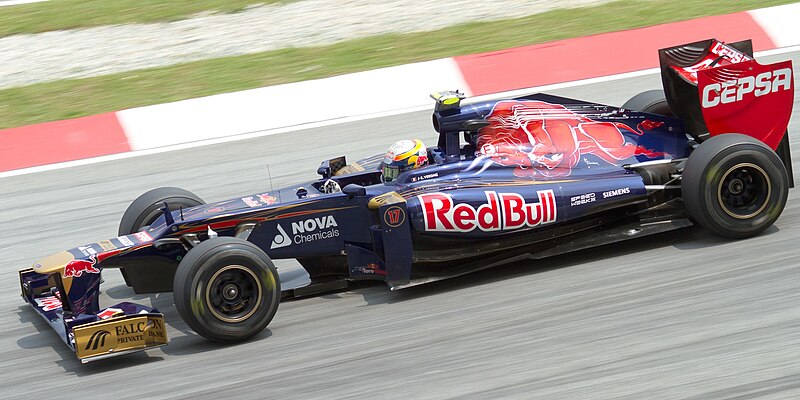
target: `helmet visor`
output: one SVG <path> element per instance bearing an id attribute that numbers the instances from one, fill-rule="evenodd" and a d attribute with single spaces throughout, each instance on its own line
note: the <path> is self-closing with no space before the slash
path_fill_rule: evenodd
<path id="1" fill-rule="evenodd" d="M 402 171 L 401 171 L 399 166 L 393 165 L 383 164 L 381 168 L 383 182 L 390 182 L 396 180 L 399 175 Z"/>

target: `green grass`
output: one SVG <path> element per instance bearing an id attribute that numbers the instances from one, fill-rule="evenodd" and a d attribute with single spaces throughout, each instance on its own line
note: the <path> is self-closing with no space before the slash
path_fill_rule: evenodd
<path id="1" fill-rule="evenodd" d="M 35 33 L 48 31 L 116 24 L 172 21 L 186 18 L 194 14 L 205 11 L 212 11 L 228 13 L 240 11 L 250 5 L 281 2 L 282 0 L 112 0 L 51 0 L 46 2 L 20 5 L 0 8 L 0 37 L 21 33 Z"/>
<path id="2" fill-rule="evenodd" d="M 723 0 L 666 0 L 654 1 L 641 0 L 617 2 L 596 7 L 571 10 L 560 10 L 513 20 L 467 24 L 424 33 L 370 37 L 324 47 L 289 49 L 188 63 L 169 67 L 136 71 L 92 78 L 57 81 L 0 91 L 0 128 L 70 118 L 135 107 L 316 78 L 450 56 L 494 50 L 540 42 L 639 27 L 703 16 L 721 14 L 792 2 L 783 0 L 747 1 Z"/>

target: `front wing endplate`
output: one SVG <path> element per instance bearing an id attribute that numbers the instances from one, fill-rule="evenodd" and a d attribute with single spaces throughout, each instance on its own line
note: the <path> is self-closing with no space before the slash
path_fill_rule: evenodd
<path id="1" fill-rule="evenodd" d="M 84 363 L 92 360 L 134 351 L 165 345 L 168 340 L 163 315 L 159 314 L 144 314 L 140 315 L 118 317 L 79 326 L 73 329 L 76 353 L 79 359 Z"/>

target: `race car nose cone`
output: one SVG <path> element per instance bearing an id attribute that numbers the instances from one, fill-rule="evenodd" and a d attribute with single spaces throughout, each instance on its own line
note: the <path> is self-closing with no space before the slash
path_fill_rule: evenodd
<path id="1" fill-rule="evenodd" d="M 44 258 L 34 263 L 33 268 L 34 272 L 41 274 L 49 274 L 58 271 L 71 261 L 72 261 L 76 258 L 67 251 L 63 251 Z"/>

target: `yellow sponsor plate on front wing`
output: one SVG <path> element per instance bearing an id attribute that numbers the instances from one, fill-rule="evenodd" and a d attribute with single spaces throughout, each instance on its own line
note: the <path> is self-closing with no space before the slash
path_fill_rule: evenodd
<path id="1" fill-rule="evenodd" d="M 104 355 L 112 355 L 118 352 L 125 352 L 133 350 L 142 350 L 146 348 L 160 346 L 168 342 L 163 316 L 159 315 L 141 315 L 139 316 L 128 316 L 100 321 L 79 327 L 73 328 L 77 355 L 79 359 Z"/>

